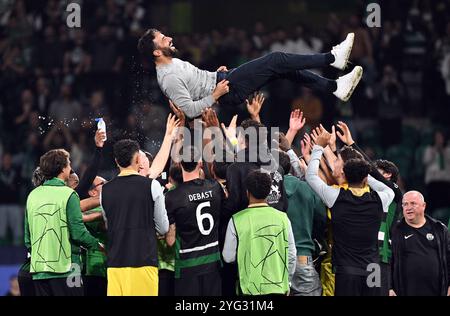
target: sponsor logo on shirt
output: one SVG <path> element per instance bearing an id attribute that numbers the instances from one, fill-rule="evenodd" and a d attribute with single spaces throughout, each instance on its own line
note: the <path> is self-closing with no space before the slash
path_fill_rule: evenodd
<path id="1" fill-rule="evenodd" d="M 267 198 L 268 205 L 269 204 L 271 204 L 278 203 L 278 202 L 281 198 L 281 193 L 278 185 L 271 185 L 271 190 Z"/>

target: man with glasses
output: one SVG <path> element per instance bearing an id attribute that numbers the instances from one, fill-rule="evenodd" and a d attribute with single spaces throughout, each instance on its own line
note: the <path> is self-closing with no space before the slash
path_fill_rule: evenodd
<path id="1" fill-rule="evenodd" d="M 449 232 L 446 226 L 442 223 L 425 214 L 426 203 L 422 194 L 417 191 L 409 191 L 403 196 L 402 205 L 404 218 L 395 225 L 392 232 L 392 253 L 393 285 L 389 296 L 450 296 L 449 276 L 450 268 L 450 241 Z"/>

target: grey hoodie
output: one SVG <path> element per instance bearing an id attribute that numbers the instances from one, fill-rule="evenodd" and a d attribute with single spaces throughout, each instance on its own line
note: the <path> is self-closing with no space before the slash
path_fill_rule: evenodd
<path id="1" fill-rule="evenodd" d="M 171 64 L 156 66 L 158 84 L 165 95 L 184 112 L 187 117 L 194 118 L 201 115 L 202 110 L 213 105 L 214 101 L 212 94 L 215 88 L 216 84 L 217 73 L 202 70 L 185 61 L 183 61 L 177 58 L 173 58 Z"/>

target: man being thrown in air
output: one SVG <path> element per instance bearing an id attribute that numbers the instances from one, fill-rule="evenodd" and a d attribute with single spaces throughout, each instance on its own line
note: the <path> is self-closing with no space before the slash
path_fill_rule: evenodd
<path id="1" fill-rule="evenodd" d="M 349 33 L 344 41 L 337 45 L 328 53 L 308 55 L 303 55 L 274 52 L 248 62 L 236 68 L 229 70 L 223 65 L 215 73 L 199 69 L 188 62 L 173 57 L 178 53 L 171 37 L 166 36 L 156 29 L 148 29 L 139 40 L 138 49 L 144 58 L 151 58 L 155 62 L 158 83 L 163 93 L 189 117 L 194 118 L 200 115 L 203 109 L 211 106 L 215 103 L 237 105 L 243 102 L 250 95 L 259 90 L 274 79 L 288 79 L 310 88 L 331 93 L 343 101 L 348 101 L 362 76 L 363 71 L 362 67 L 357 66 L 349 73 L 335 80 L 325 78 L 305 69 L 321 68 L 330 65 L 341 70 L 346 68 L 353 44 L 354 38 L 354 33 Z"/>

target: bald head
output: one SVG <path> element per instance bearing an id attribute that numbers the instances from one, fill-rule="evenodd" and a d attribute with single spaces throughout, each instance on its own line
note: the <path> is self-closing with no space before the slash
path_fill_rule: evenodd
<path id="1" fill-rule="evenodd" d="M 403 198 L 406 197 L 412 196 L 413 198 L 418 199 L 423 203 L 425 203 L 425 200 L 423 195 L 418 191 L 417 191 L 411 190 L 413 191 L 409 191 L 404 194 Z"/>
<path id="2" fill-rule="evenodd" d="M 426 205 L 424 197 L 420 192 L 416 191 L 409 191 L 404 194 L 402 202 L 403 214 L 407 223 L 411 226 L 415 227 L 419 227 L 425 223 L 425 211 Z"/>

